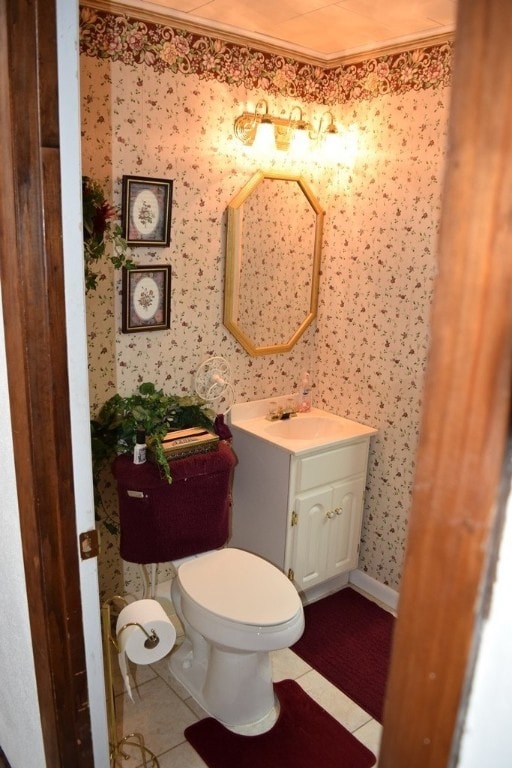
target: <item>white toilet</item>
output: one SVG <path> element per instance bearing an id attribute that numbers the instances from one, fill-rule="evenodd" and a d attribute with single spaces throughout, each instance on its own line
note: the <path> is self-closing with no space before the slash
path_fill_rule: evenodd
<path id="1" fill-rule="evenodd" d="M 130 562 L 145 564 L 173 562 L 177 570 L 171 589 L 171 598 L 185 631 L 184 643 L 170 654 L 170 670 L 194 699 L 212 716 L 234 732 L 250 735 L 270 730 L 279 715 L 279 704 L 274 693 L 269 652 L 294 645 L 304 630 L 304 616 L 301 602 L 295 587 L 279 569 L 256 555 L 234 548 L 223 548 L 229 538 L 232 478 L 237 459 L 227 439 L 221 439 L 216 450 L 186 457 L 172 463 L 173 484 L 162 479 L 159 469 L 151 462 L 134 466 L 131 455 L 117 456 L 113 465 L 119 500 L 121 558 Z"/>
<path id="2" fill-rule="evenodd" d="M 293 645 L 303 633 L 304 619 L 302 604 L 295 587 L 279 569 L 254 554 L 228 547 L 199 555 L 177 563 L 177 576 L 173 579 L 171 595 L 175 609 L 184 627 L 185 638 L 180 647 L 170 655 L 170 670 L 191 695 L 208 713 L 230 730 L 245 735 L 255 735 L 271 730 L 279 715 L 279 703 L 274 692 L 269 652 Z"/>

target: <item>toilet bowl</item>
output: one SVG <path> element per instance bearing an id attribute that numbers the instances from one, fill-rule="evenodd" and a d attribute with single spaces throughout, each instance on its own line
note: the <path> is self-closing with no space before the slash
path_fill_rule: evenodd
<path id="1" fill-rule="evenodd" d="M 170 670 L 207 713 L 218 720 L 230 730 L 247 736 L 267 732 L 276 722 L 279 712 L 279 704 L 273 689 L 270 651 L 288 647 L 299 639 L 304 629 L 304 615 L 301 601 L 294 586 L 278 568 L 252 553 L 228 547 L 182 561 L 177 567 L 177 574 L 172 583 L 171 596 L 176 612 L 184 626 L 185 638 L 180 647 L 170 655 Z"/>

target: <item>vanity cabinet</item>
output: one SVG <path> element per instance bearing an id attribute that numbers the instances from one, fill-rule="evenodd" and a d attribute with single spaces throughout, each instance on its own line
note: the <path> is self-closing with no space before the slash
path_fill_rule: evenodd
<path id="1" fill-rule="evenodd" d="M 357 567 L 358 561 L 370 438 L 377 431 L 355 423 L 354 435 L 342 441 L 303 450 L 292 450 L 253 434 L 240 421 L 240 426 L 232 423 L 233 448 L 238 460 L 234 475 L 233 491 L 232 534 L 229 544 L 258 554 L 273 563 L 287 574 L 300 591 L 307 591 L 329 582 L 329 588 L 337 586 L 331 581 L 337 578 L 340 586 L 348 581 L 348 573 Z"/>
<path id="2" fill-rule="evenodd" d="M 362 520 L 369 440 L 366 439 L 334 450 L 321 451 L 314 456 L 304 458 L 296 457 L 291 461 L 295 466 L 295 485 L 290 488 L 291 506 L 288 554 L 287 562 L 289 575 L 299 590 L 307 590 L 320 583 L 357 568 Z"/>

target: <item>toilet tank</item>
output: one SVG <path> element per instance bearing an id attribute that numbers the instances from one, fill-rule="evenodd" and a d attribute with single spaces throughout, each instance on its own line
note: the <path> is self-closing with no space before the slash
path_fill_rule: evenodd
<path id="1" fill-rule="evenodd" d="M 232 481 L 236 458 L 228 442 L 220 441 L 217 450 L 170 461 L 170 468 L 173 481 L 170 485 L 162 476 L 157 465 L 149 461 L 141 465 L 135 465 L 130 455 L 118 456 L 113 463 L 112 470 L 117 483 L 119 503 L 120 535 L 120 554 L 124 560 L 141 564 L 166 562 L 224 546 L 229 537 L 230 529 L 231 495 Z"/>

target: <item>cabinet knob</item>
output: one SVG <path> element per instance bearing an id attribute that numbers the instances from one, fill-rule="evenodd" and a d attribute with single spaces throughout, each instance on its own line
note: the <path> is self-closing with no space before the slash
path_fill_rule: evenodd
<path id="1" fill-rule="evenodd" d="M 330 519 L 331 519 L 335 516 L 335 512 L 333 510 L 329 510 L 326 514 L 326 517 Z"/>
<path id="2" fill-rule="evenodd" d="M 336 508 L 335 511 L 336 515 L 340 516 L 342 514 L 343 510 L 340 506 L 339 508 Z"/>

